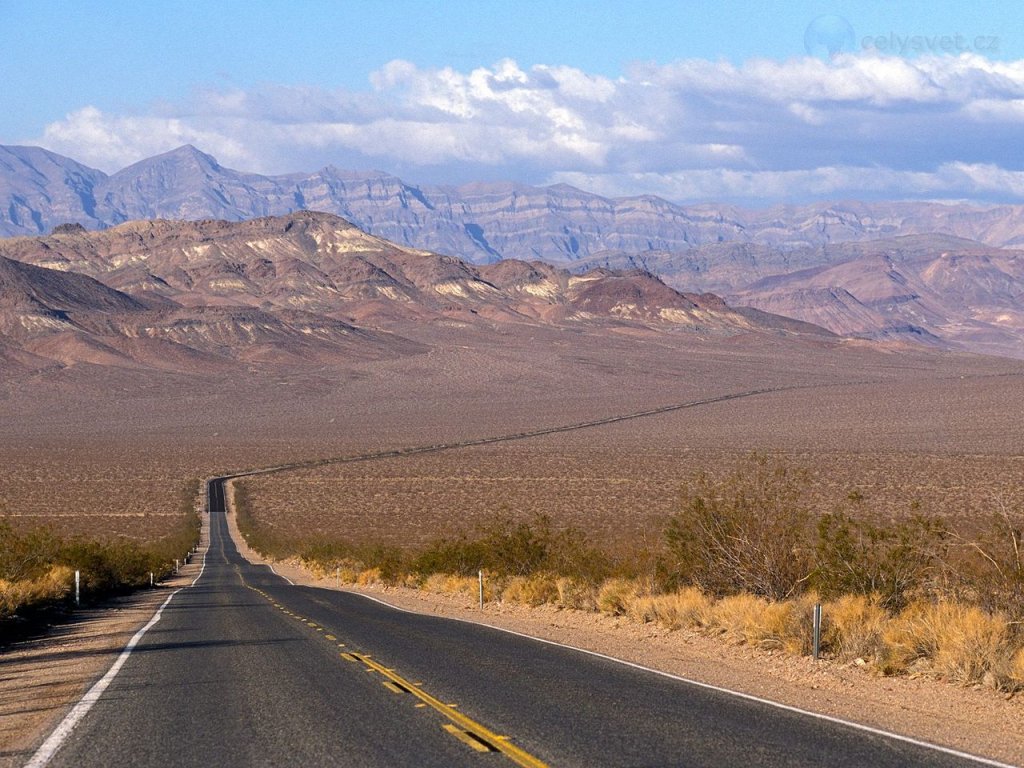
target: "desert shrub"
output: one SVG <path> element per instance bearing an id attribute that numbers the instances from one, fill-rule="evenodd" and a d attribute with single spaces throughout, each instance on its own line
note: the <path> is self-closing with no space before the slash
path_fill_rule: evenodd
<path id="1" fill-rule="evenodd" d="M 1009 652 L 1008 645 L 1009 635 L 1007 622 L 1004 616 L 990 614 L 976 607 L 957 604 L 940 603 L 936 608 L 935 630 L 937 634 L 934 667 L 937 672 L 956 682 L 971 683 L 983 680 L 985 673 L 998 669 Z"/>
<path id="2" fill-rule="evenodd" d="M 1019 621 L 1024 620 L 1024 509 L 1012 506 L 1005 498 L 998 496 L 983 502 L 993 510 L 966 531 L 962 530 L 955 533 L 955 539 L 960 545 L 959 557 L 954 564 L 953 572 L 968 599 L 989 610 L 1005 611 Z"/>
<path id="3" fill-rule="evenodd" d="M 946 523 L 938 519 L 917 515 L 906 521 L 881 525 L 841 512 L 823 515 L 819 521 L 812 583 L 825 597 L 836 597 L 847 594 L 875 595 L 882 606 L 891 610 L 900 610 L 911 597 L 921 592 L 930 581 L 936 569 L 944 561 L 948 536 Z"/>
<path id="4" fill-rule="evenodd" d="M 81 571 L 81 585 L 84 592 L 91 594 L 114 592 L 148 584 L 150 570 L 160 571 L 163 564 L 158 562 L 155 556 L 134 542 L 123 542 L 103 543 L 85 539 L 73 539 L 63 544 L 59 557 L 60 561 L 71 569 Z"/>
<path id="5" fill-rule="evenodd" d="M 656 598 L 650 595 L 638 596 L 631 600 L 626 607 L 626 612 L 631 620 L 641 623 L 655 622 L 656 616 L 654 605 Z"/>
<path id="6" fill-rule="evenodd" d="M 413 558 L 411 565 L 413 571 L 424 574 L 445 573 L 470 576 L 484 568 L 487 562 L 487 553 L 483 542 L 479 540 L 470 540 L 463 534 L 453 539 L 440 539 L 430 544 Z"/>
<path id="7" fill-rule="evenodd" d="M 24 533 L 16 532 L 6 521 L 0 520 L 0 578 L 12 582 L 31 580 L 44 574 L 56 559 L 62 543 L 49 528 L 37 528 Z"/>
<path id="8" fill-rule="evenodd" d="M 364 564 L 364 569 L 377 571 L 379 575 L 379 580 L 388 584 L 395 584 L 402 580 L 408 571 L 408 555 L 399 547 L 378 544 L 374 545 L 355 547 L 355 558 Z"/>
<path id="9" fill-rule="evenodd" d="M 507 516 L 499 516 L 479 529 L 476 538 L 469 538 L 464 532 L 456 537 L 436 540 L 411 559 L 410 569 L 420 573 L 451 573 L 470 576 L 482 570 L 510 577 L 523 577 L 541 573 L 567 577 L 593 584 L 599 583 L 610 570 L 610 558 L 590 544 L 585 533 L 575 528 L 556 530 L 548 516 L 539 515 L 527 520 L 516 521 Z"/>
<path id="10" fill-rule="evenodd" d="M 667 549 L 675 584 L 699 586 L 707 595 L 722 596 L 743 592 L 777 600 L 786 598 L 801 590 L 813 568 L 809 538 L 810 503 L 807 472 L 762 455 L 755 455 L 724 479 L 716 480 L 705 473 L 682 491 L 681 511 L 671 517 L 666 530 Z"/>

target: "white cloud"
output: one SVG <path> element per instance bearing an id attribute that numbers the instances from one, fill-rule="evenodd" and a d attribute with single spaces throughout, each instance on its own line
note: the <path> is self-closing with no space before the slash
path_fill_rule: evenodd
<path id="1" fill-rule="evenodd" d="M 116 116 L 106 115 L 94 107 L 88 106 L 71 113 L 63 120 L 47 126 L 42 137 L 33 142 L 58 151 L 63 151 L 88 164 L 111 170 L 116 170 L 144 158 L 186 144 L 194 144 L 229 164 L 251 162 L 253 158 L 247 150 L 243 139 L 223 132 L 202 127 L 186 119 L 174 117 L 140 116 Z"/>
<path id="2" fill-rule="evenodd" d="M 636 64 L 622 78 L 612 79 L 562 65 L 524 68 L 510 58 L 464 73 L 451 68 L 422 69 L 407 61 L 391 61 L 370 77 L 372 88 L 359 92 L 272 84 L 251 90 L 200 90 L 184 104 L 162 105 L 143 114 L 109 114 L 87 106 L 50 125 L 34 142 L 110 171 L 185 143 L 195 144 L 228 166 L 268 173 L 313 169 L 325 165 L 423 170 L 419 178 L 449 181 L 484 175 L 536 182 L 558 180 L 610 194 L 653 192 L 675 199 L 794 199 L 815 196 L 900 196 L 927 195 L 1021 197 L 1019 127 L 1024 120 L 1024 62 L 995 62 L 973 54 L 904 58 L 865 53 L 825 62 L 811 57 L 786 61 L 754 60 L 741 65 L 688 59 L 664 65 Z"/>

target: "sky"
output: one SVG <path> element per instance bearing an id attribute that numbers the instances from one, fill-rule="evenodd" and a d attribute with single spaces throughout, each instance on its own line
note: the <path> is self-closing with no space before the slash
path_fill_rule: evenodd
<path id="1" fill-rule="evenodd" d="M 505 179 L 538 185 L 566 183 L 610 197 L 652 193 L 677 202 L 724 202 L 754 205 L 841 199 L 919 199 L 1024 203 L 1024 3 L 1000 0 L 978 4 L 939 2 L 699 2 L 658 0 L 623 2 L 373 0 L 232 2 L 0 0 L 0 143 L 42 146 L 109 173 L 183 144 L 193 144 L 230 168 L 267 174 L 314 171 L 325 166 L 384 170 L 419 185 Z"/>

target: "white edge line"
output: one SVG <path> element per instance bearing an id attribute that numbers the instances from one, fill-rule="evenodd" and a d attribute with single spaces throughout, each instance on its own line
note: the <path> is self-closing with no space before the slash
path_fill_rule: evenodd
<path id="1" fill-rule="evenodd" d="M 998 768 L 1021 768 L 1012 764 L 1001 762 L 860 723 L 808 710 L 723 687 L 718 686 L 649 667 L 613 656 L 469 619 L 442 616 L 423 613 L 394 605 L 384 600 L 361 592 L 341 590 L 375 602 L 400 612 L 442 619 L 489 628 L 497 631 L 584 654 L 681 682 L 692 686 L 725 694 L 794 713 L 936 751 L 955 757 Z"/>
<path id="2" fill-rule="evenodd" d="M 207 554 L 209 550 L 209 546 L 204 552 L 202 564 L 200 572 L 192 582 L 189 586 L 193 586 L 197 583 L 204 573 L 206 565 Z"/>
<path id="3" fill-rule="evenodd" d="M 238 542 L 235 542 L 239 555 L 244 559 L 255 565 L 265 565 L 277 576 L 285 581 L 291 586 L 295 586 L 295 582 L 277 572 L 272 563 L 266 563 L 258 564 L 254 563 L 241 552 Z M 222 480 L 225 484 L 234 480 L 240 477 L 261 473 L 272 472 L 280 468 L 271 468 L 264 470 L 259 470 L 241 475 L 234 475 L 227 477 L 213 478 Z M 227 497 L 227 493 L 225 492 L 224 506 L 226 515 L 229 504 Z M 228 538 L 234 540 L 229 529 L 228 534 Z M 205 566 L 205 556 L 204 558 L 204 568 Z"/>
<path id="4" fill-rule="evenodd" d="M 276 576 L 285 580 L 290 586 L 295 586 L 295 584 L 292 580 L 287 577 L 280 574 L 275 570 L 273 564 L 265 563 Z"/>
<path id="5" fill-rule="evenodd" d="M 182 587 L 171 593 L 145 625 L 135 633 L 114 663 L 101 679 L 96 682 L 76 704 L 41 745 L 23 768 L 42 768 L 48 764 L 81 721 L 107 689 L 144 635 L 161 619 L 164 610 L 178 593 L 186 588 Z M 202 569 L 189 586 L 195 586 L 205 571 L 208 548 L 204 552 Z"/>

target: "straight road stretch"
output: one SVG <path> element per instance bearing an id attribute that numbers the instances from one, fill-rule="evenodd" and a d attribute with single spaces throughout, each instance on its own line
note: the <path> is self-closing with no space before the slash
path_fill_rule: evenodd
<path id="1" fill-rule="evenodd" d="M 400 611 L 355 594 L 293 585 L 265 566 L 250 564 L 239 555 L 227 529 L 222 479 L 209 486 L 210 544 L 197 582 L 174 595 L 98 695 L 77 722 L 52 736 L 28 765 L 85 768 L 115 766 L 339 766 L 397 768 L 404 766 L 780 766 L 975 766 L 993 763 L 707 688 L 592 655 L 478 625 Z"/>

